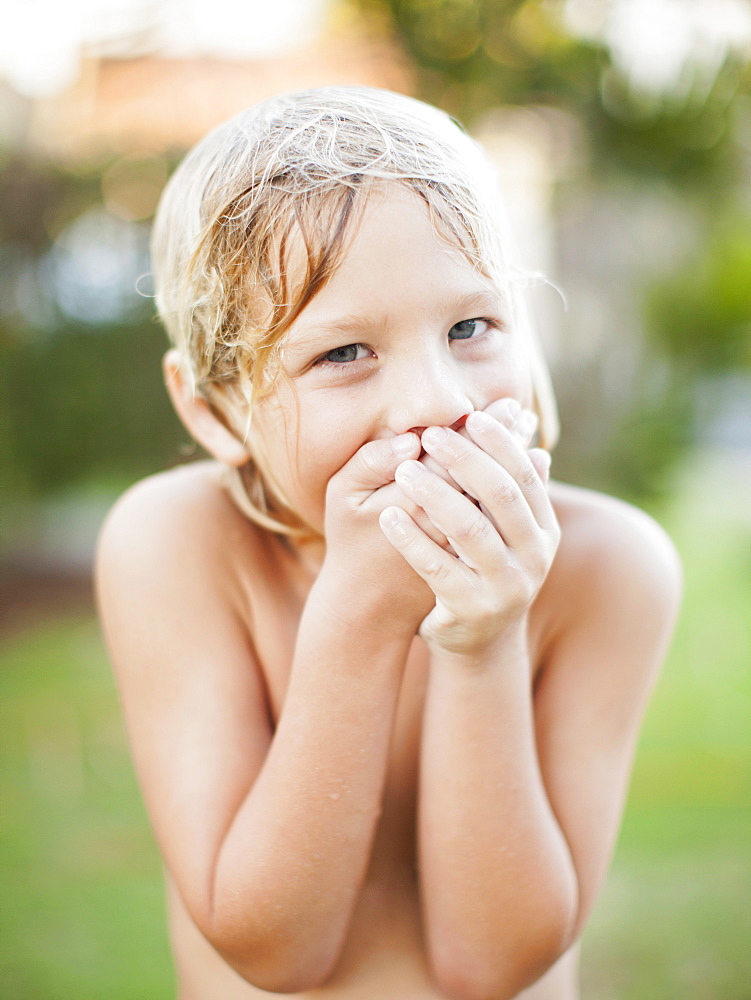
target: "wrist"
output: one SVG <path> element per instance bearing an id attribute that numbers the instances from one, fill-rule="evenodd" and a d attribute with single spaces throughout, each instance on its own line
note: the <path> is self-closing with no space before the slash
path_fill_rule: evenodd
<path id="1" fill-rule="evenodd" d="M 432 634 L 427 631 L 422 636 L 429 649 L 432 663 L 440 665 L 442 669 L 454 669 L 466 672 L 485 672 L 507 664 L 520 662 L 528 666 L 528 616 L 525 614 L 505 624 L 502 629 L 489 636 L 471 635 L 471 629 L 451 630 L 443 634 L 438 630 Z"/>
<path id="2" fill-rule="evenodd" d="M 306 600 L 306 616 L 327 620 L 338 629 L 353 630 L 366 641 L 370 638 L 382 644 L 390 640 L 411 642 L 427 610 L 422 607 L 418 610 L 410 610 L 410 601 L 403 601 L 399 589 L 384 586 L 384 580 L 371 579 L 366 567 L 344 567 L 329 560 L 325 560 Z M 420 587 L 428 588 L 418 579 Z"/>

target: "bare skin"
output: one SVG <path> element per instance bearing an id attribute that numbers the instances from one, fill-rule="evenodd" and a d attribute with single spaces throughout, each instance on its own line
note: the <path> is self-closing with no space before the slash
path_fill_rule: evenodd
<path id="1" fill-rule="evenodd" d="M 376 201 L 339 269 L 292 326 L 285 381 L 259 410 L 254 427 L 285 492 L 321 540 L 294 546 L 248 523 L 225 494 L 217 467 L 206 463 L 152 478 L 131 491 L 113 511 L 101 538 L 98 573 L 100 603 L 141 785 L 168 871 L 172 936 L 182 1000 L 227 1000 L 283 992 L 302 997 L 489 1000 L 576 1000 L 576 944 L 604 877 L 620 819 L 639 722 L 675 618 L 681 579 L 674 550 L 654 521 L 616 500 L 548 481 L 544 454 L 528 446 L 533 427 L 523 422 L 529 391 L 522 346 L 503 322 L 488 284 L 436 239 L 423 206 L 401 193 Z M 173 396 L 186 425 L 219 458 L 232 461 L 200 403 L 187 397 L 168 363 Z"/>
<path id="2" fill-rule="evenodd" d="M 219 470 L 203 463 L 154 478 L 128 495 L 112 528 L 125 546 L 159 537 L 159 547 L 179 565 L 155 571 L 132 592 L 142 617 L 155 612 L 165 629 L 164 648 L 142 629 L 132 629 L 127 610 L 120 616 L 106 610 L 113 597 L 106 566 L 100 576 L 101 597 L 139 771 L 168 865 L 182 864 L 202 882 L 201 857 L 187 850 L 186 831 L 208 843 L 207 856 L 220 841 L 247 783 L 247 761 L 273 740 L 285 700 L 300 614 L 311 584 L 311 571 L 292 558 L 286 545 L 258 531 L 241 516 L 223 491 Z M 579 862 L 579 880 L 589 888 L 584 919 L 607 866 L 619 819 L 640 715 L 669 631 L 665 621 L 674 603 L 671 552 L 655 526 L 625 504 L 553 482 L 549 488 L 561 527 L 561 542 L 552 568 L 529 616 L 530 700 L 534 707 L 542 772 L 562 818 L 568 819 Z M 429 657 L 423 641 L 415 638 L 404 672 L 390 738 L 382 805 L 367 866 L 357 881 L 355 903 L 337 964 L 323 986 L 295 991 L 300 996 L 425 1000 L 446 996 L 432 980 L 425 954 L 416 865 L 417 776 Z M 197 928 L 178 890 L 179 869 L 169 880 L 170 925 L 181 1000 L 267 996 L 226 963 Z M 190 666 L 192 643 L 211 622 L 216 622 L 216 656 L 236 660 L 233 647 L 241 635 L 247 644 L 240 661 L 213 673 L 218 691 L 215 705 L 205 701 L 209 679 Z M 576 948 L 572 948 L 533 986 L 518 995 L 529 1000 L 576 1000 Z M 576 587 L 578 609 L 593 607 L 570 640 L 580 658 L 569 664 L 562 653 L 564 624 L 571 613 L 571 588 Z M 603 585 L 619 593 L 626 573 L 630 602 L 599 619 Z M 330 778 L 322 797 L 333 812 L 347 795 L 341 770 Z M 209 595 L 214 589 L 233 611 L 222 628 Z M 166 634 L 173 620 L 181 629 L 185 646 L 171 654 Z M 127 675 L 134 646 L 148 665 L 141 676 Z M 230 801 L 213 823 L 210 809 L 224 798 Z M 191 717 L 188 731 L 181 735 L 184 715 Z M 202 537 L 198 550 L 184 539 Z M 633 614 L 638 613 L 642 631 L 633 628 Z M 578 548 L 582 535 L 589 539 L 584 553 Z M 117 634 L 122 626 L 130 632 L 127 640 Z M 184 791 L 182 795 L 165 794 L 170 787 Z M 197 585 L 206 600 L 196 601 Z"/>

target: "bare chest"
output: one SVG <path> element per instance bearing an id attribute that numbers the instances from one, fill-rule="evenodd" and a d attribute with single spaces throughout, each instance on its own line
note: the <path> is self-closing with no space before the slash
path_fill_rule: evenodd
<path id="1" fill-rule="evenodd" d="M 372 851 L 368 880 L 390 885 L 411 883 L 416 892 L 415 859 L 416 807 L 423 712 L 429 677 L 429 652 L 423 641 L 417 635 L 412 642 L 399 693 L 392 734 L 386 782 L 383 793 L 381 815 Z M 255 648 L 264 673 L 270 718 L 275 726 L 282 713 L 294 657 L 297 632 L 306 592 L 292 581 L 281 591 L 275 588 L 255 599 L 253 610 Z M 541 666 L 545 632 L 545 608 L 534 608 L 529 621 L 530 685 L 532 688 Z"/>
<path id="2" fill-rule="evenodd" d="M 422 719 L 429 678 L 428 648 L 417 636 L 412 642 L 397 701 L 380 817 L 370 855 L 370 862 L 349 929 L 348 938 L 335 971 L 327 985 L 314 991 L 319 1000 L 397 1000 L 443 1000 L 429 976 L 424 953 L 417 871 L 416 817 Z M 243 597 L 256 654 L 263 670 L 269 715 L 275 726 L 281 716 L 290 679 L 298 627 L 308 589 L 298 576 L 268 573 L 262 593 L 250 591 Z M 220 995 L 230 1000 L 243 1000 L 270 995 L 241 980 L 201 938 L 174 892 L 170 904 L 173 946 L 181 989 L 180 1000 L 205 1000 Z M 573 956 L 548 973 L 536 987 L 524 994 L 524 1000 L 576 1000 Z M 546 617 L 538 609 L 530 620 L 531 686 L 540 667 Z"/>

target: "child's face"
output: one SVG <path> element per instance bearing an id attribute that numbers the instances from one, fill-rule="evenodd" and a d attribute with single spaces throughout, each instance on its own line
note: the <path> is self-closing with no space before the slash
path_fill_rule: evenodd
<path id="1" fill-rule="evenodd" d="M 529 407 L 532 395 L 524 342 L 510 322 L 509 307 L 490 281 L 476 271 L 458 249 L 451 248 L 434 233 L 427 208 L 418 196 L 397 185 L 370 195 L 361 221 L 336 272 L 290 327 L 282 349 L 285 377 L 257 406 L 253 419 L 254 435 L 289 502 L 306 523 L 322 533 L 326 485 L 365 442 L 435 425 L 450 426 L 501 397 L 512 397 Z"/>

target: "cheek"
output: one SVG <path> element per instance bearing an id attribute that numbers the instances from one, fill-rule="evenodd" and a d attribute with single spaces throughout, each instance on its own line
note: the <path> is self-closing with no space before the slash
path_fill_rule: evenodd
<path id="1" fill-rule="evenodd" d="M 264 401 L 255 426 L 259 450 L 262 450 L 272 474 L 284 494 L 296 505 L 318 504 L 330 477 L 348 461 L 361 442 L 354 440 L 356 431 L 351 420 L 327 403 L 325 399 L 288 398 L 280 393 L 276 398 Z"/>
<path id="2" fill-rule="evenodd" d="M 284 495 L 289 495 L 296 463 L 299 438 L 299 414 L 296 399 L 289 398 L 289 393 L 278 391 L 259 403 L 254 414 L 251 430 L 253 450 L 258 456 L 270 479 Z"/>
<path id="3" fill-rule="evenodd" d="M 372 422 L 366 416 L 372 409 L 372 400 L 362 393 L 350 392 L 343 388 L 328 392 L 319 392 L 301 400 L 298 438 L 303 456 L 303 462 L 308 457 L 307 465 L 315 454 L 317 464 L 325 466 L 331 475 L 343 466 L 369 437 Z"/>
<path id="4" fill-rule="evenodd" d="M 519 367 L 516 379 L 516 397 L 523 406 L 529 409 L 534 407 L 535 397 L 532 378 L 528 366 L 524 365 Z"/>
<path id="5" fill-rule="evenodd" d="M 534 395 L 531 375 L 526 358 L 520 356 L 516 351 L 508 354 L 494 363 L 491 370 L 486 373 L 485 383 L 482 394 L 491 402 L 508 397 L 516 399 L 523 406 L 528 407 L 532 405 Z"/>

